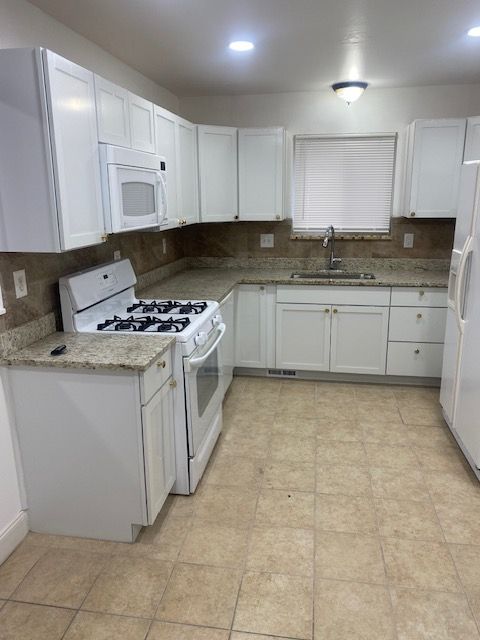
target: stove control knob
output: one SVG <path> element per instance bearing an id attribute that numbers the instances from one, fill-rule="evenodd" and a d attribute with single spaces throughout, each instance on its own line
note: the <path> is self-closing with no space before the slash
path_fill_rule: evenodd
<path id="1" fill-rule="evenodd" d="M 208 335 L 204 332 L 199 332 L 199 333 L 195 338 L 195 344 L 198 346 L 202 346 L 206 344 Z"/>
<path id="2" fill-rule="evenodd" d="M 223 318 L 222 318 L 221 314 L 218 314 L 214 316 L 212 320 L 213 327 L 216 327 L 223 322 Z"/>

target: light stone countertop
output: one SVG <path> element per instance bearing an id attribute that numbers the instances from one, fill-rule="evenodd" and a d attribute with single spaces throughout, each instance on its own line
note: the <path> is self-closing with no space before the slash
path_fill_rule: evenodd
<path id="1" fill-rule="evenodd" d="M 51 367 L 62 368 L 119 370 L 143 372 L 158 358 L 167 351 L 175 341 L 175 337 L 154 335 L 137 335 L 125 334 L 121 335 L 86 333 L 72 333 L 56 332 L 22 349 L 15 351 L 2 359 L 1 364 L 20 366 Z M 56 356 L 50 355 L 51 350 L 60 344 L 67 344 L 67 349 L 62 355 Z"/>
<path id="2" fill-rule="evenodd" d="M 448 271 L 422 270 L 387 270 L 365 269 L 376 276 L 376 280 L 357 280 L 293 279 L 289 278 L 296 269 L 240 268 L 206 268 L 202 267 L 183 271 L 140 290 L 137 294 L 140 299 L 182 299 L 186 300 L 195 299 L 220 301 L 238 284 L 277 284 L 319 286 L 413 287 L 437 288 L 446 288 L 448 284 Z M 296 271 L 308 271 L 306 268 Z"/>

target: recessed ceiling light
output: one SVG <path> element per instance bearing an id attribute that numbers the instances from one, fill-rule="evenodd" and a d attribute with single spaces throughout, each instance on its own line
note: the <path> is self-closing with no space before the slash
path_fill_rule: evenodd
<path id="1" fill-rule="evenodd" d="M 229 48 L 234 51 L 241 52 L 249 51 L 253 49 L 254 49 L 254 45 L 252 42 L 248 41 L 234 41 L 229 44 Z"/>
<path id="2" fill-rule="evenodd" d="M 480 26 L 475 26 L 477 27 L 473 27 L 468 30 L 467 35 L 473 37 L 480 37 Z"/>

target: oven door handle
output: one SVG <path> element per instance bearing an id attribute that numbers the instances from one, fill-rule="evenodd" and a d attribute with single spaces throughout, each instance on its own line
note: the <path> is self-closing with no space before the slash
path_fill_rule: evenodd
<path id="1" fill-rule="evenodd" d="M 217 328 L 218 332 L 218 336 L 213 343 L 206 353 L 196 358 L 191 358 L 186 361 L 186 367 L 187 371 L 190 371 L 199 368 L 208 358 L 213 352 L 221 341 L 226 330 L 226 326 L 224 323 L 220 323 Z"/>

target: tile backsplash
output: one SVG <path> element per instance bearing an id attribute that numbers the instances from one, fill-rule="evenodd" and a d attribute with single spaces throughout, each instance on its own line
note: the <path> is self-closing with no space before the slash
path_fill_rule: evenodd
<path id="1" fill-rule="evenodd" d="M 291 240 L 291 219 L 280 222 L 258 222 L 212 223 L 185 228 L 185 255 L 193 257 L 222 257 L 247 258 L 269 257 L 274 258 L 320 258 L 329 256 L 330 248 L 324 249 L 320 240 Z M 350 258 L 412 258 L 449 259 L 452 250 L 455 225 L 454 220 L 412 220 L 404 218 L 392 218 L 391 240 L 336 240 L 336 254 L 341 257 Z M 260 234 L 274 234 L 274 248 L 260 248 Z M 415 235 L 413 249 L 403 249 L 403 233 L 411 233 Z"/>
<path id="2" fill-rule="evenodd" d="M 235 258 L 239 260 L 262 258 L 325 258 L 330 249 L 324 249 L 318 240 L 291 240 L 291 222 L 250 222 L 201 224 L 159 233 L 133 233 L 111 236 L 105 244 L 59 254 L 0 253 L 0 277 L 7 313 L 0 317 L 0 333 L 39 319 L 54 312 L 58 328 L 60 316 L 58 290 L 58 279 L 64 275 L 113 260 L 113 251 L 120 250 L 122 258 L 130 258 L 142 288 L 168 274 L 169 269 L 182 268 L 181 258 Z M 454 222 L 450 220 L 411 220 L 395 217 L 392 224 L 392 238 L 388 240 L 337 240 L 336 254 L 345 258 L 404 258 L 449 259 L 453 242 Z M 12 273 L 25 268 L 29 295 L 16 300 Z M 260 235 L 264 233 L 273 233 L 275 246 L 271 248 L 260 248 Z M 414 249 L 403 249 L 403 233 L 415 233 Z M 165 237 L 167 250 L 164 255 L 162 241 Z"/>

